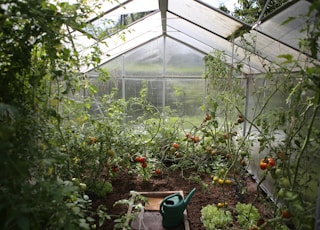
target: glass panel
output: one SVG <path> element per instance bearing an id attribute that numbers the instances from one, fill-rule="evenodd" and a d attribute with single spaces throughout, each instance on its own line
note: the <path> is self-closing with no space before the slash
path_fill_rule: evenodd
<path id="1" fill-rule="evenodd" d="M 242 45 L 239 42 L 235 43 L 235 54 L 232 53 L 233 44 L 229 41 L 202 28 L 190 23 L 171 14 L 168 14 L 169 18 L 168 19 L 168 34 L 172 37 L 176 38 L 190 44 L 191 42 L 191 46 L 202 43 L 206 46 L 212 47 L 210 50 L 205 50 L 205 52 L 209 53 L 214 50 L 224 51 L 226 55 L 226 59 L 229 64 L 233 63 L 237 64 L 237 61 L 243 63 L 242 71 L 248 74 L 264 71 L 260 58 L 253 54 L 251 55 L 250 60 L 246 60 L 247 54 L 240 46 Z M 200 45 L 196 47 L 201 47 Z"/>
<path id="2" fill-rule="evenodd" d="M 118 56 L 120 57 L 114 59 L 109 62 L 106 63 L 100 67 L 103 71 L 107 71 L 110 77 L 117 78 L 121 78 L 123 75 L 123 58 L 122 56 Z"/>
<path id="3" fill-rule="evenodd" d="M 95 42 L 96 44 L 96 40 L 92 38 L 88 38 L 88 36 L 78 31 L 74 31 L 73 33 L 72 31 L 73 41 L 75 46 L 77 50 L 81 52 L 81 51 L 94 44 Z M 67 46 L 72 46 L 69 44 L 67 44 Z"/>
<path id="4" fill-rule="evenodd" d="M 95 7 L 95 11 L 94 14 L 90 15 L 89 14 L 88 20 L 91 20 L 104 13 L 112 9 L 117 7 L 119 5 L 123 3 L 128 0 L 118 0 L 114 1 L 104 0 L 100 0 L 98 1 L 88 1 L 89 4 L 96 4 L 96 2 L 99 6 L 100 7 Z M 74 0 L 68 0 L 69 2 Z M 92 7 L 94 7 L 93 5 Z"/>
<path id="5" fill-rule="evenodd" d="M 157 13 L 144 19 L 138 23 L 134 24 L 127 29 L 108 38 L 104 39 L 102 43 L 99 43 L 99 47 L 102 53 L 101 58 L 101 63 L 104 63 L 121 55 L 145 43 L 150 41 L 155 38 L 161 36 L 162 32 L 161 25 L 161 17 L 160 13 Z M 88 48 L 81 53 L 81 55 L 86 55 L 91 52 L 95 52 L 95 50 Z M 83 66 L 81 70 L 82 72 L 86 72 L 92 69 L 85 66 Z"/>
<path id="6" fill-rule="evenodd" d="M 264 95 L 263 90 L 259 90 L 264 88 L 265 82 L 264 78 L 257 76 L 254 77 L 256 78 L 250 78 L 249 85 L 248 89 L 249 93 L 250 96 L 247 99 L 247 105 L 246 105 L 248 113 L 247 115 L 249 120 L 251 120 L 258 114 L 261 109 L 261 107 L 263 104 L 264 99 Z"/>
<path id="7" fill-rule="evenodd" d="M 166 76 L 180 76 L 187 77 L 194 76 L 201 77 L 204 72 L 204 59 L 203 61 L 204 54 L 198 52 L 191 48 L 172 39 L 167 38 L 166 41 Z"/>
<path id="8" fill-rule="evenodd" d="M 102 97 L 107 94 L 111 94 L 114 90 L 115 94 L 115 99 L 119 99 L 122 98 L 122 81 L 121 79 L 111 78 L 105 82 L 97 80 L 93 80 L 94 83 L 97 88 L 97 94 L 94 96 L 99 100 L 101 100 Z"/>
<path id="9" fill-rule="evenodd" d="M 231 42 L 221 37 L 216 35 L 213 33 L 189 22 L 185 20 L 175 16 L 171 14 L 168 14 L 168 19 L 167 24 L 171 27 L 178 31 L 199 41 L 213 48 L 220 50 L 225 50 L 227 54 L 232 54 L 232 49 L 231 51 L 232 46 Z"/>
<path id="10" fill-rule="evenodd" d="M 311 3 L 306 1 L 298 1 L 293 5 L 278 13 L 274 16 L 261 24 L 257 29 L 258 31 L 262 31 L 267 34 L 293 47 L 299 50 L 299 42 L 301 38 L 306 38 L 306 31 L 301 30 L 305 25 L 305 20 L 300 17 L 307 14 Z M 287 23 L 281 24 L 290 18 L 290 17 L 295 19 Z"/>
<path id="11" fill-rule="evenodd" d="M 132 76 L 151 76 L 153 77 L 162 75 L 163 53 L 163 38 L 159 38 L 140 47 L 129 52 L 125 57 L 125 76 L 129 77 Z"/>
<path id="12" fill-rule="evenodd" d="M 201 106 L 203 103 L 205 95 L 205 79 L 167 79 L 166 84 L 166 99 L 165 103 L 167 107 L 169 107 L 174 110 L 176 116 L 186 117 L 188 116 L 192 117 L 196 117 L 203 116 L 203 111 L 201 110 Z"/>
<path id="13" fill-rule="evenodd" d="M 244 39 L 246 40 L 245 48 L 261 56 L 259 61 L 258 59 L 257 62 L 262 62 L 266 63 L 269 62 L 269 68 L 270 66 L 270 61 L 274 64 L 273 68 L 277 69 L 277 63 L 278 63 L 285 60 L 281 60 L 277 57 L 282 54 L 289 54 L 293 56 L 297 61 L 298 57 L 300 61 L 306 61 L 307 57 L 306 56 L 291 48 L 265 35 L 255 31 L 251 31 L 251 32 L 244 35 Z M 238 38 L 235 40 L 236 44 L 240 44 L 242 39 Z M 292 68 L 294 64 L 296 63 L 292 63 Z"/>
<path id="14" fill-rule="evenodd" d="M 121 78 L 123 75 L 122 71 L 123 61 L 123 57 L 121 56 L 119 57 L 114 59 L 100 66 L 100 69 L 104 72 L 102 73 L 107 73 L 109 78 Z M 96 69 L 94 69 L 88 72 L 87 71 L 87 75 L 92 78 L 98 78 L 100 75 L 101 71 Z"/>
<path id="15" fill-rule="evenodd" d="M 228 9 L 229 10 L 232 12 L 234 11 L 235 6 L 239 7 L 238 1 L 236 0 L 231 0 L 227 1 L 223 0 L 214 0 L 216 1 L 208 0 L 201 0 L 201 1 L 206 3 L 207 4 L 211 5 L 213 7 L 218 8 L 223 5 L 225 5 Z"/>
<path id="16" fill-rule="evenodd" d="M 97 80 L 97 78 L 92 78 L 94 79 L 90 79 L 96 88 L 97 92 L 93 98 L 92 96 L 92 102 L 90 110 L 90 113 L 103 115 L 108 108 L 106 108 L 106 101 L 103 98 L 106 96 L 110 97 L 116 100 L 122 98 L 123 91 L 122 84 L 122 80 L 120 79 L 111 78 L 107 81 L 103 82 L 104 81 Z M 110 99 L 107 103 L 109 102 L 110 104 Z"/>
<path id="17" fill-rule="evenodd" d="M 109 35 L 124 28 L 123 27 L 132 23 L 136 21 L 150 13 L 158 9 L 158 0 L 150 0 L 146 1 L 142 0 L 134 0 L 136 1 L 131 1 L 124 5 L 116 8 L 112 11 L 108 13 L 103 16 L 98 18 L 91 23 L 91 30 L 89 25 L 87 31 L 96 37 L 101 37 Z"/>
<path id="18" fill-rule="evenodd" d="M 162 111 L 163 103 L 164 103 L 163 98 L 163 84 L 164 84 L 163 80 L 148 80 L 148 84 L 147 85 L 148 87 L 147 100 L 151 103 L 158 108 L 159 111 Z"/>
<path id="19" fill-rule="evenodd" d="M 184 43 L 189 45 L 191 47 L 200 51 L 204 53 L 209 53 L 214 49 L 201 41 L 195 39 L 183 33 L 177 31 L 172 28 L 173 29 L 168 29 L 171 30 L 167 32 L 167 35 L 170 37 L 180 41 Z"/>
<path id="20" fill-rule="evenodd" d="M 236 20 L 224 14 L 209 7 L 199 3 L 193 0 L 183 0 L 185 1 L 177 0 L 170 0 L 168 3 L 168 9 L 172 12 L 200 26 L 218 34 L 226 38 L 231 35 L 236 31 L 244 25 Z"/>
<path id="21" fill-rule="evenodd" d="M 140 97 L 140 93 L 143 88 L 147 86 L 147 92 L 146 99 L 147 99 L 149 103 L 153 104 L 160 111 L 162 110 L 163 102 L 163 81 L 161 80 L 152 80 L 132 79 L 126 79 L 125 82 L 125 99 L 128 100 L 129 98 Z M 137 105 L 136 106 L 132 105 L 135 107 L 131 107 L 132 111 L 130 112 L 130 116 L 134 119 L 138 117 L 138 116 L 142 116 L 144 111 L 143 111 L 141 107 Z"/>
<path id="22" fill-rule="evenodd" d="M 141 12 L 145 12 L 157 10 L 159 9 L 158 0 L 147 0 L 149 1 L 141 0 L 133 0 L 135 1 L 130 1 L 121 7 L 118 8 L 107 14 L 110 15 L 123 15 Z"/>

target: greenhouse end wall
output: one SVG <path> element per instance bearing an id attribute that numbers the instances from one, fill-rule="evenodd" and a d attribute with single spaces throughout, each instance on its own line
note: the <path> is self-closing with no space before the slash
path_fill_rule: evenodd
<path id="1" fill-rule="evenodd" d="M 201 108 L 204 101 L 206 90 L 206 82 L 203 76 L 205 70 L 204 65 L 203 54 L 170 38 L 159 38 L 146 44 L 116 58 L 100 67 L 100 69 L 107 71 L 109 80 L 101 84 L 99 71 L 91 71 L 88 74 L 99 89 L 96 96 L 100 97 L 111 92 L 113 88 L 117 90 L 117 98 L 123 98 L 128 99 L 134 97 L 139 97 L 141 91 L 145 86 L 147 93 L 146 99 L 161 111 L 165 111 L 169 107 L 174 112 L 171 116 L 185 116 L 202 117 L 204 113 Z"/>

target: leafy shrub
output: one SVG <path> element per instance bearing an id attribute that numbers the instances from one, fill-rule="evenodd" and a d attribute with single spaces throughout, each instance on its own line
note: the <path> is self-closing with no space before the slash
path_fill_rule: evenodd
<path id="1" fill-rule="evenodd" d="M 91 190 L 100 197 L 103 197 L 110 193 L 112 193 L 113 189 L 112 184 L 110 182 L 104 181 L 95 181 L 95 183 L 93 185 L 92 189 L 89 188 L 89 190 Z"/>
<path id="2" fill-rule="evenodd" d="M 203 224 L 207 230 L 226 229 L 228 229 L 230 224 L 233 222 L 232 216 L 230 211 L 222 209 L 218 209 L 215 205 L 207 205 L 201 209 L 201 220 Z"/>
<path id="3" fill-rule="evenodd" d="M 237 214 L 237 218 L 239 223 L 242 228 L 249 228 L 247 227 L 252 226 L 256 225 L 258 220 L 259 220 L 260 216 L 258 209 L 251 204 L 246 204 L 240 203 L 238 202 L 236 206 L 235 211 Z"/>

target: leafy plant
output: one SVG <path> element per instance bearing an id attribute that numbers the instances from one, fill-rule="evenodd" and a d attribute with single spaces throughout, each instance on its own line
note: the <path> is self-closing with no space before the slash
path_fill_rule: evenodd
<path id="1" fill-rule="evenodd" d="M 230 229 L 230 225 L 231 225 L 233 221 L 232 216 L 230 211 L 224 209 L 220 209 L 215 206 L 216 205 L 211 205 L 209 204 L 201 209 L 201 220 L 205 228 L 209 230 L 224 229 Z"/>
<path id="2" fill-rule="evenodd" d="M 66 47 L 66 43 L 73 44 L 73 37 L 68 31 L 82 29 L 85 23 L 87 16 L 91 10 L 86 4 L 70 4 L 65 2 L 55 3 L 44 0 L 14 2 L 5 0 L 1 2 L 0 19 L 2 23 L 0 30 L 1 37 L 0 50 L 1 61 L 0 86 L 0 139 L 1 159 L 0 163 L 1 173 L 0 178 L 1 190 L 0 201 L 1 229 L 88 229 L 93 226 L 91 201 L 82 189 L 81 183 L 75 184 L 70 180 L 75 176 L 71 163 L 78 160 L 70 158 L 71 152 L 62 126 L 64 118 L 60 106 L 68 94 L 77 91 L 80 87 L 80 80 L 78 69 L 81 64 L 97 64 L 94 60 L 88 57 L 81 58 L 75 47 Z"/>
<path id="3" fill-rule="evenodd" d="M 104 197 L 108 194 L 112 193 L 113 189 L 112 184 L 110 182 L 106 181 L 95 181 L 94 184 L 91 184 L 92 187 L 90 187 L 89 191 L 93 192 L 99 196 L 100 197 Z"/>
<path id="4" fill-rule="evenodd" d="M 236 205 L 235 210 L 237 218 L 237 220 L 242 228 L 243 229 L 248 229 L 249 227 L 253 227 L 257 225 L 258 220 L 260 219 L 260 215 L 257 208 L 251 204 L 246 204 L 238 202 Z"/>
<path id="5" fill-rule="evenodd" d="M 138 217 L 139 213 L 144 212 L 144 205 L 148 202 L 147 198 L 134 191 L 130 191 L 130 196 L 132 196 L 128 199 L 125 199 L 119 200 L 114 203 L 114 206 L 119 205 L 124 205 L 128 207 L 128 212 L 120 216 L 119 218 L 115 219 L 115 228 L 121 229 L 125 228 L 126 229 L 131 229 L 130 225 L 132 220 L 136 219 Z"/>

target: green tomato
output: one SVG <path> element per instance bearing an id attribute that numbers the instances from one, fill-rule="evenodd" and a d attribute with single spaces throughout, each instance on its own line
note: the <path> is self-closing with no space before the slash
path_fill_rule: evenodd
<path id="1" fill-rule="evenodd" d="M 283 198 L 285 195 L 285 191 L 282 187 L 278 192 L 277 194 L 279 198 Z"/>
<path id="2" fill-rule="evenodd" d="M 282 172 L 283 171 L 279 168 L 276 168 L 275 173 L 276 176 L 281 176 Z"/>
<path id="3" fill-rule="evenodd" d="M 289 179 L 285 178 L 280 178 L 280 185 L 284 188 L 289 188 L 290 187 L 290 183 Z"/>
<path id="4" fill-rule="evenodd" d="M 82 191 L 85 191 L 87 189 L 87 185 L 84 183 L 80 183 L 79 186 Z"/>

